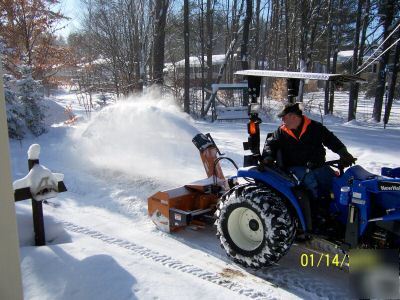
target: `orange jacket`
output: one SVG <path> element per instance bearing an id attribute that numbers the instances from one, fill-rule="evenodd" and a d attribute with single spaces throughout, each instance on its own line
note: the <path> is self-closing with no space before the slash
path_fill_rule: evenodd
<path id="1" fill-rule="evenodd" d="M 301 125 L 301 130 L 297 137 L 293 130 L 288 129 L 285 125 L 281 125 L 273 134 L 269 134 L 266 140 L 261 158 L 275 159 L 274 160 L 280 157 L 282 167 L 303 166 L 311 165 L 313 167 L 321 167 L 325 161 L 325 157 L 326 153 L 325 146 L 334 152 L 338 153 L 343 148 L 345 148 L 344 144 L 330 131 L 320 123 L 303 116 L 303 121 Z"/>

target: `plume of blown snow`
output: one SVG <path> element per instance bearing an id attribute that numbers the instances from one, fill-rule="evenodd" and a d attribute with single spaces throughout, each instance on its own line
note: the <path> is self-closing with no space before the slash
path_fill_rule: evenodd
<path id="1" fill-rule="evenodd" d="M 105 108 L 92 118 L 89 122 L 78 129 L 73 138 L 77 144 L 76 149 L 78 155 L 84 162 L 89 161 L 93 167 L 114 171 L 123 172 L 136 178 L 149 178 L 182 184 L 191 181 L 203 178 L 205 174 L 197 148 L 192 144 L 192 138 L 200 132 L 194 127 L 192 119 L 181 111 L 172 99 L 161 98 L 157 93 L 153 92 L 141 97 L 131 96 L 121 100 L 116 104 Z"/>

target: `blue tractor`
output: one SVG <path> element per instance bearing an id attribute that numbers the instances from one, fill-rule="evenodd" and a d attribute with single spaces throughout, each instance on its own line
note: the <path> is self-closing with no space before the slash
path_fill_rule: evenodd
<path id="1" fill-rule="evenodd" d="M 244 143 L 244 149 L 252 151 L 250 155 L 245 156 L 243 168 L 239 168 L 237 175 L 228 180 L 230 188 L 221 196 L 216 209 L 216 228 L 221 244 L 228 256 L 241 265 L 257 269 L 277 262 L 287 253 L 296 237 L 324 241 L 344 253 L 348 253 L 350 249 L 361 248 L 400 248 L 400 168 L 382 168 L 381 174 L 372 174 L 357 164 L 344 170 L 339 160 L 325 163 L 337 169 L 337 175 L 334 179 L 332 195 L 323 201 L 329 205 L 322 209 L 312 201 L 301 180 L 277 167 L 265 167 L 259 164 L 260 156 L 260 145 L 259 118 L 256 109 L 260 78 L 264 76 L 288 78 L 288 101 L 293 101 L 297 93 L 298 82 L 302 79 L 330 80 L 338 82 L 356 81 L 361 79 L 352 76 L 325 74 L 248 70 L 237 73 L 248 76 L 249 92 L 252 99 L 249 112 L 248 141 Z M 324 219 L 323 226 L 315 222 Z M 239 178 L 243 179 L 241 184 Z"/>

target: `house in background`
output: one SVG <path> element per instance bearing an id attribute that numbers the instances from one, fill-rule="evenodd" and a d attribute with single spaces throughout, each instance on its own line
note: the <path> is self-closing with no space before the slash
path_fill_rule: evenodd
<path id="1" fill-rule="evenodd" d="M 350 73 L 351 69 L 353 54 L 353 50 L 343 50 L 338 53 L 337 64 L 337 73 Z M 363 64 L 367 65 L 369 63 L 374 59 L 371 56 L 375 50 L 375 48 L 372 48 L 366 52 L 363 57 Z M 379 60 L 377 60 L 371 64 L 363 73 L 374 74 L 376 74 L 378 68 Z M 382 52 L 378 51 L 374 55 L 374 57 L 376 57 Z M 332 58 L 331 61 L 332 63 Z"/>
<path id="2" fill-rule="evenodd" d="M 183 87 L 183 83 L 185 68 L 185 59 L 172 63 L 165 63 L 164 74 L 167 82 L 175 80 L 175 81 L 182 82 Z M 192 87 L 201 87 L 202 79 L 202 66 L 201 57 L 192 56 L 189 58 L 190 70 L 190 81 Z M 219 71 L 221 67 L 224 63 L 225 58 L 225 54 L 212 55 L 212 78 L 214 83 L 217 78 Z M 237 59 L 237 54 L 233 54 L 234 59 L 230 63 L 232 64 L 233 72 L 241 69 L 241 61 Z M 207 59 L 208 58 L 204 57 L 204 78 L 206 81 L 207 75 Z"/>

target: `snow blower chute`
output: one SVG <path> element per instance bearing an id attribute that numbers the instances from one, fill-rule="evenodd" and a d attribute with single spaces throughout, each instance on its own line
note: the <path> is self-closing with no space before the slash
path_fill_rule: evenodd
<path id="1" fill-rule="evenodd" d="M 220 165 L 218 155 L 222 155 L 221 154 L 210 134 L 205 134 L 199 133 L 194 137 L 192 141 L 199 150 L 200 154 L 207 176 L 207 178 L 179 187 L 172 189 L 158 192 L 148 198 L 148 213 L 152 220 L 160 230 L 170 232 L 191 224 L 201 223 L 201 219 L 207 216 L 212 216 L 219 197 L 228 187 Z"/>

